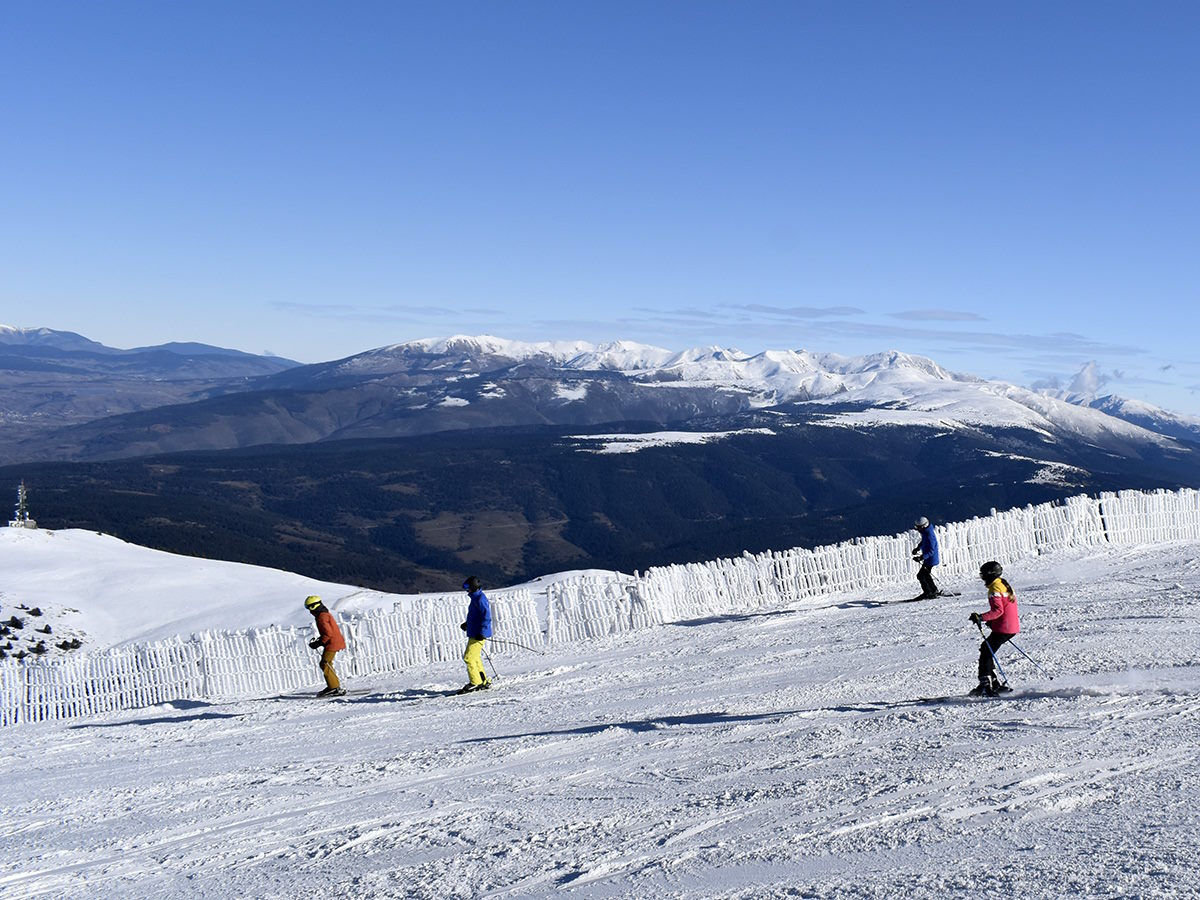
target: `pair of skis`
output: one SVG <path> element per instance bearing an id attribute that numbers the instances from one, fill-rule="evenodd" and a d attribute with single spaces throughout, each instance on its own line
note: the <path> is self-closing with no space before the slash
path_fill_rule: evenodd
<path id="1" fill-rule="evenodd" d="M 959 592 L 939 590 L 937 594 L 930 596 L 923 593 L 914 597 L 903 600 L 900 602 L 916 602 L 924 600 L 936 599 L 943 597 L 955 597 L 960 596 Z"/>
<path id="2" fill-rule="evenodd" d="M 337 692 L 325 693 L 302 693 L 296 692 L 281 694 L 271 699 L 279 700 L 345 700 L 352 701 L 361 697 L 391 695 L 392 692 L 366 688 L 360 689 L 343 689 Z M 491 694 L 495 687 L 495 681 L 489 683 L 489 689 L 479 688 L 468 691 L 461 688 L 442 691 L 430 691 L 417 698 L 407 697 L 398 698 L 403 700 L 422 699 L 431 699 L 435 697 L 445 697 L 449 698 L 470 695 L 486 695 Z"/>
<path id="3" fill-rule="evenodd" d="M 977 689 L 965 695 L 920 698 L 921 702 L 933 703 L 954 700 L 981 700 L 994 699 L 1014 692 L 1008 681 L 1006 675 L 994 651 L 984 635 L 981 624 L 976 620 L 975 624 L 991 655 L 999 676 L 992 676 L 996 683 L 992 690 L 988 691 Z M 1048 672 L 1022 649 L 1016 642 L 1010 639 L 1007 644 L 1014 648 L 1040 672 L 1052 681 L 1055 676 Z"/>

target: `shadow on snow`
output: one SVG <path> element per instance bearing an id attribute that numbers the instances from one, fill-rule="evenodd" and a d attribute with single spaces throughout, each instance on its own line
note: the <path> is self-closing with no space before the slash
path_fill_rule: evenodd
<path id="1" fill-rule="evenodd" d="M 651 732 L 665 728 L 687 726 L 724 725 L 778 719 L 810 712 L 810 710 L 784 710 L 765 713 L 743 714 L 732 714 L 721 712 L 700 713 L 680 715 L 657 716 L 639 720 L 606 722 L 572 728 L 491 736 L 465 739 L 459 743 L 483 743 L 533 737 L 544 737 L 597 734 L 613 729 L 622 729 L 636 733 Z"/>
<path id="2" fill-rule="evenodd" d="M 192 721 L 242 718 L 243 713 L 225 713 L 213 711 L 179 716 L 166 715 L 112 722 L 94 722 L 69 725 L 68 729 L 105 728 L 115 728 L 129 726 L 146 726 L 162 724 L 175 724 Z"/>

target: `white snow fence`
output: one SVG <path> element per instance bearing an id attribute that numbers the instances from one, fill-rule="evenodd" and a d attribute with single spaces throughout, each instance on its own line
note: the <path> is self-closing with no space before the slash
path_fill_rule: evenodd
<path id="1" fill-rule="evenodd" d="M 537 648 L 635 631 L 673 622 L 814 603 L 823 596 L 846 591 L 867 592 L 913 581 L 912 532 L 897 535 L 866 537 L 833 545 L 652 569 L 642 574 L 575 578 L 550 585 L 545 598 L 545 621 L 538 613 L 538 599 L 528 590 L 495 591 L 491 597 L 496 641 L 489 642 L 489 653 L 497 656 L 523 652 L 519 645 Z M 319 684 L 315 654 L 307 645 L 312 629 L 290 627 L 203 633 L 192 637 L 69 657 L 0 661 L 0 725 L 85 717 L 176 701 L 216 701 L 262 697 Z M 1105 493 L 1096 498 L 1082 496 L 937 526 L 944 577 L 975 577 L 980 563 L 994 558 L 1007 566 L 1031 557 L 1082 548 L 1200 540 L 1200 492 L 1190 489 L 1175 491 Z M 460 594 L 399 598 L 393 610 L 338 616 L 349 647 L 337 656 L 336 669 L 348 678 L 394 674 L 429 663 L 460 661 L 463 647 Z"/>

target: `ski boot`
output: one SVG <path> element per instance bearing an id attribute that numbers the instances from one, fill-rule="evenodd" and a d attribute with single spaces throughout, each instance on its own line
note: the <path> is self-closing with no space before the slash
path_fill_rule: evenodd
<path id="1" fill-rule="evenodd" d="M 460 688 L 456 693 L 461 695 L 491 688 L 491 684 L 490 680 L 486 680 L 478 684 L 469 683 Z"/>
<path id="2" fill-rule="evenodd" d="M 995 697 L 999 692 L 998 687 L 998 683 L 995 677 L 991 675 L 981 677 L 977 686 L 969 692 L 969 696 L 976 696 Z"/>

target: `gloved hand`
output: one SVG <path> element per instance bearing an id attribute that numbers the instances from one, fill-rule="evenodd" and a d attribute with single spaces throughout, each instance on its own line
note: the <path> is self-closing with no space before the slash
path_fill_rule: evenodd
<path id="1" fill-rule="evenodd" d="M 912 555 L 913 560 L 918 562 L 922 561 L 923 557 L 920 551 L 914 551 Z"/>
<path id="2" fill-rule="evenodd" d="M 982 619 L 981 615 L 977 612 L 970 613 L 969 619 L 971 623 L 980 626 L 982 623 Z"/>
<path id="3" fill-rule="evenodd" d="M 464 631 L 464 633 L 467 629 L 467 626 L 465 622 L 461 623 L 460 624 L 460 629 Z"/>
<path id="4" fill-rule="evenodd" d="M 310 640 L 308 644 L 310 648 L 315 649 L 322 647 L 322 643 L 320 638 L 315 638 Z"/>

